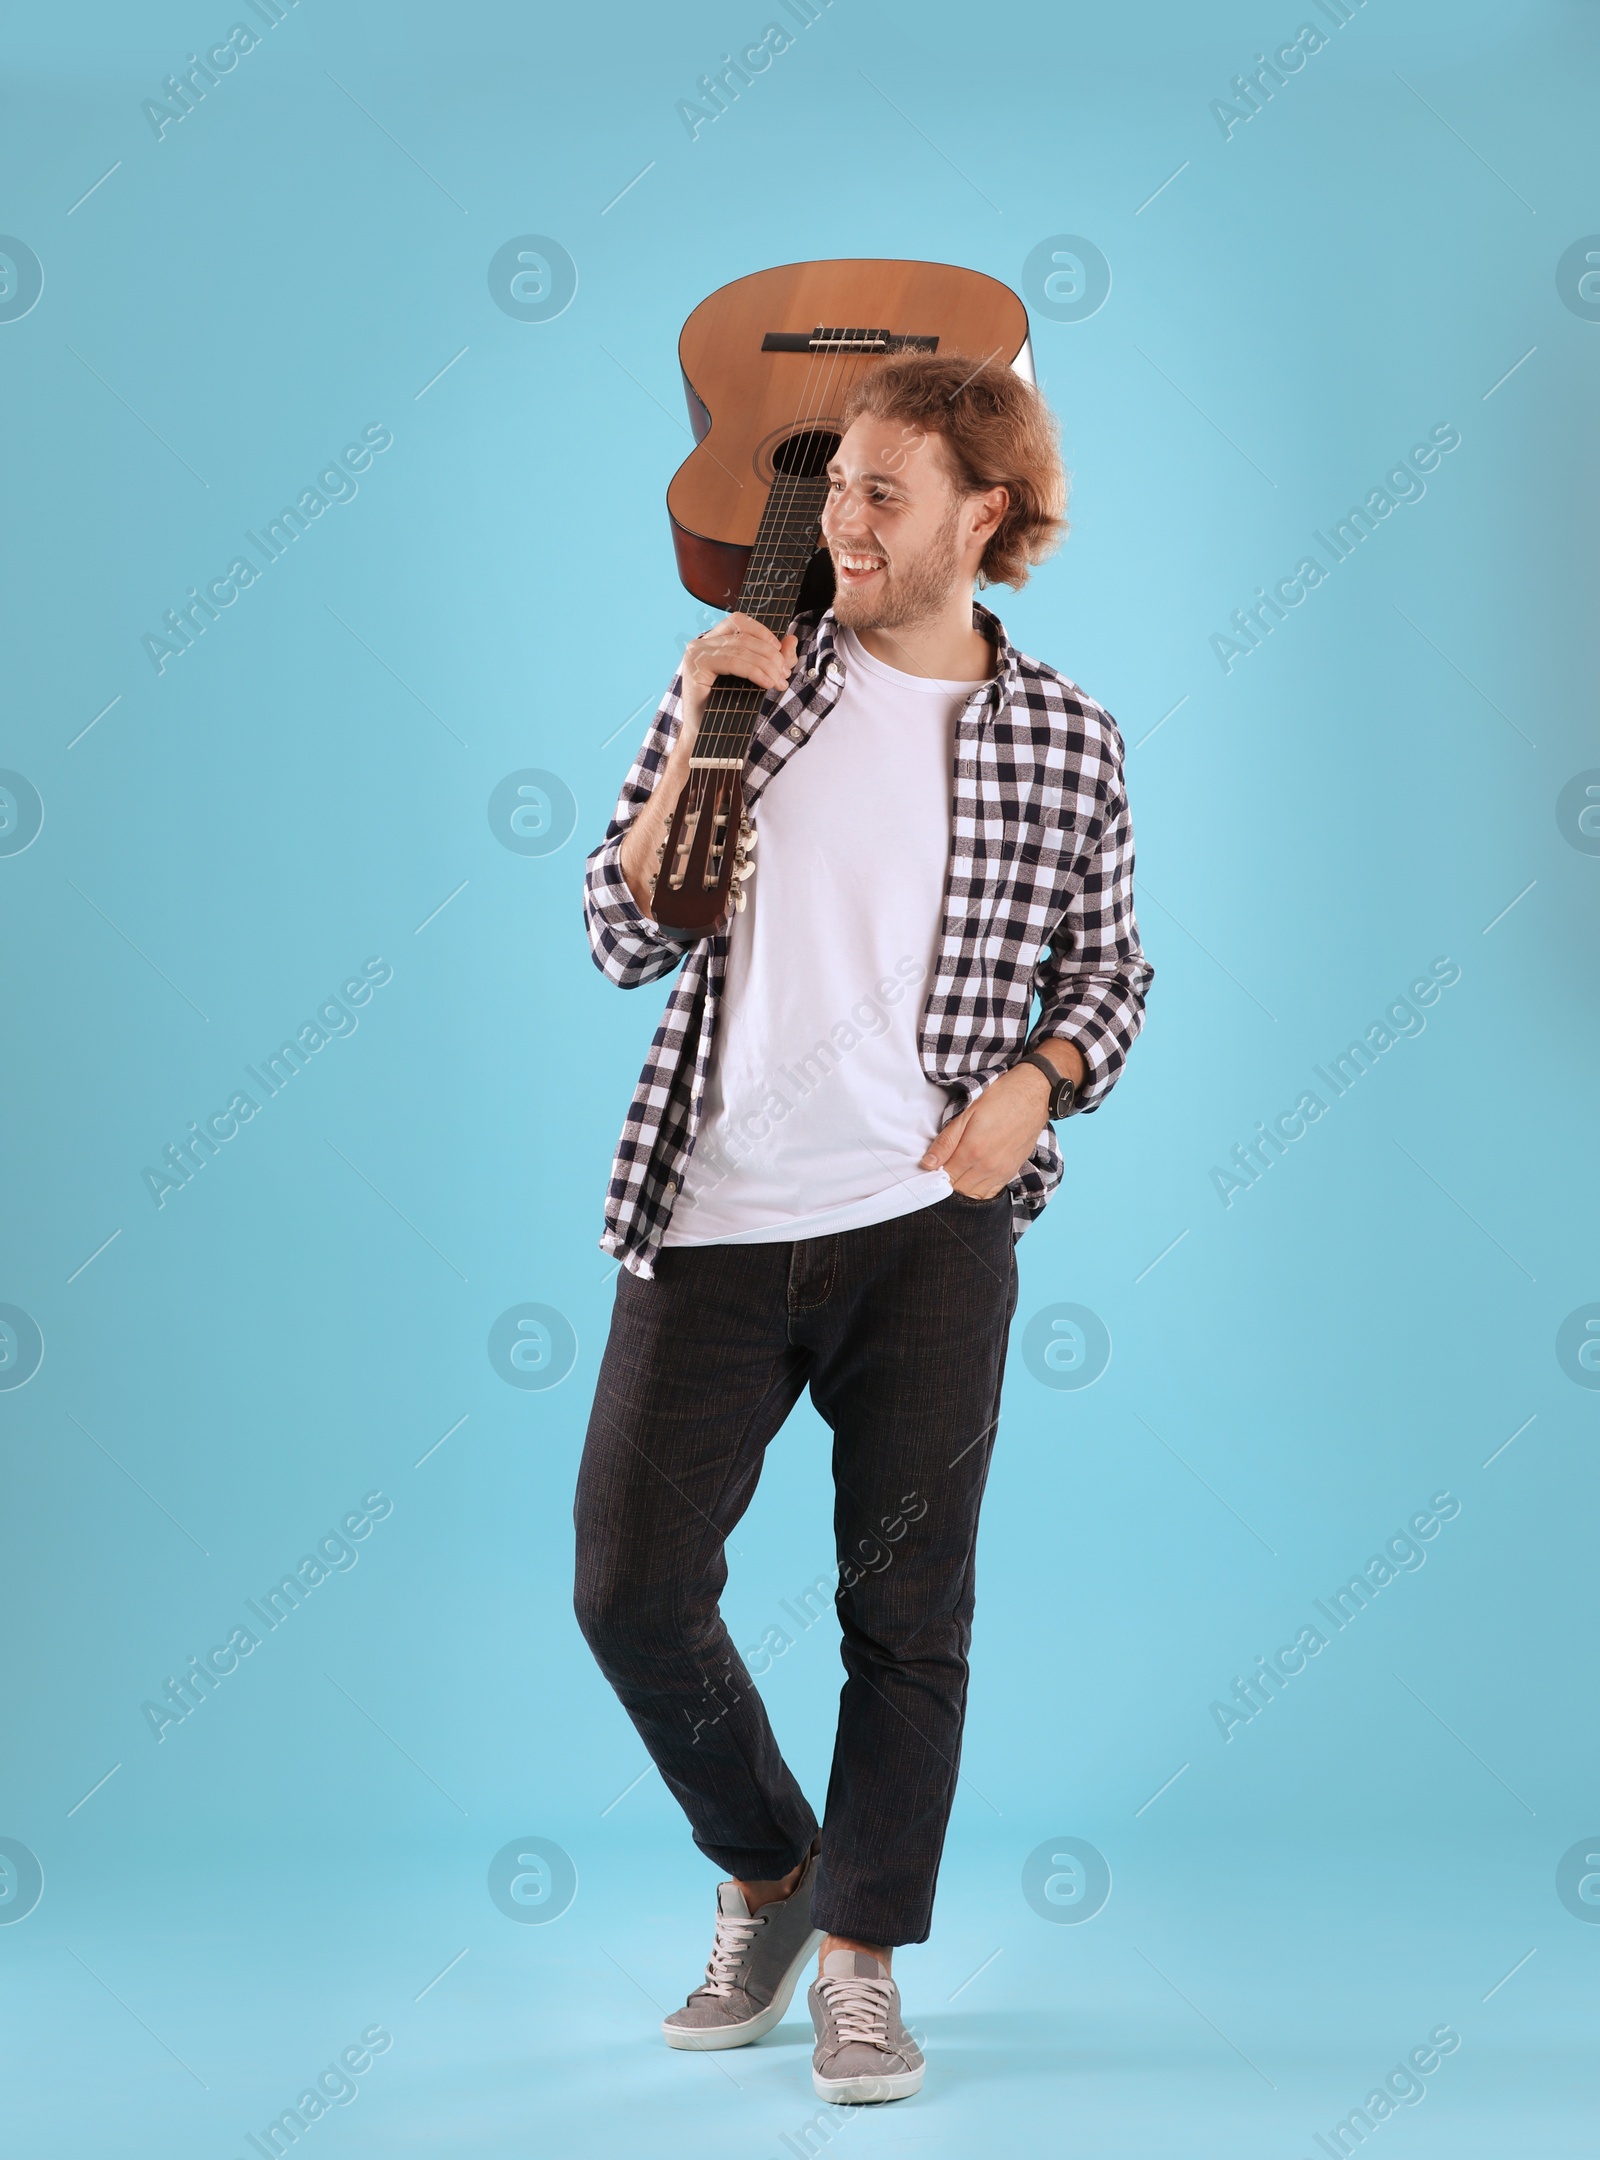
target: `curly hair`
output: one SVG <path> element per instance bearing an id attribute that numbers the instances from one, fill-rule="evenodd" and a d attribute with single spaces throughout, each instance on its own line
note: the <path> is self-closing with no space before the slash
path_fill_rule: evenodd
<path id="1" fill-rule="evenodd" d="M 1005 364 L 940 353 L 896 355 L 868 369 L 852 388 L 841 415 L 845 427 L 862 414 L 907 424 L 939 437 L 953 484 L 963 495 L 1005 486 L 1010 501 L 980 560 L 978 585 L 1001 583 L 1019 590 L 1028 580 L 1029 568 L 1051 554 L 1067 532 L 1067 478 L 1061 463 L 1057 422 L 1039 391 Z"/>

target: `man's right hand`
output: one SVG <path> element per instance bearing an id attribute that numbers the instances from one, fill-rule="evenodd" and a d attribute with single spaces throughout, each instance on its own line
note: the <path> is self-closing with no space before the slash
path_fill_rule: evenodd
<path id="1" fill-rule="evenodd" d="M 764 689 L 781 692 L 787 685 L 797 657 L 797 638 L 792 632 L 781 640 L 764 625 L 749 615 L 733 613 L 687 646 L 682 666 L 682 727 L 672 755 L 684 748 L 685 768 L 689 752 L 684 746 L 686 737 L 690 748 L 697 735 L 710 691 L 719 675 L 736 676 Z"/>
<path id="2" fill-rule="evenodd" d="M 631 894 L 643 913 L 652 917 L 651 882 L 679 795 L 688 778 L 690 761 L 710 692 L 719 675 L 736 676 L 766 690 L 780 692 L 787 686 L 797 658 L 797 638 L 792 632 L 782 639 L 749 615 L 733 613 L 687 646 L 682 664 L 681 721 L 665 766 L 658 776 L 650 798 L 636 814 L 622 842 L 619 861 Z"/>

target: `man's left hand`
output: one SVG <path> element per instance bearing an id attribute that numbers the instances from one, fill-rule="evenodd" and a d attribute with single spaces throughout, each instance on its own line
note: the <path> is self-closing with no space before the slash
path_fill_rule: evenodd
<path id="1" fill-rule="evenodd" d="M 1007 1071 L 937 1134 L 920 1162 L 923 1170 L 945 1167 L 954 1189 L 970 1198 L 989 1199 L 1006 1187 L 1031 1154 L 1047 1118 L 1050 1091 L 1044 1075 L 1029 1064 Z M 1084 1061 L 1074 1045 L 1057 1040 L 1035 1046 L 1064 1074 L 1081 1083 Z"/>

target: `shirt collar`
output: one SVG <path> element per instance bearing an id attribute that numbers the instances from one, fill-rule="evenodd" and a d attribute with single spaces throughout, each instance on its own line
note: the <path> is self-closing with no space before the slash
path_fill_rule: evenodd
<path id="1" fill-rule="evenodd" d="M 1013 703 L 1016 694 L 1019 654 L 1009 639 L 1001 621 L 994 613 L 975 600 L 973 604 L 973 625 L 996 648 L 997 664 L 989 686 L 990 694 L 997 685 L 1002 705 Z M 837 634 L 840 627 L 831 606 L 816 621 L 810 671 L 823 678 L 839 660 Z"/>

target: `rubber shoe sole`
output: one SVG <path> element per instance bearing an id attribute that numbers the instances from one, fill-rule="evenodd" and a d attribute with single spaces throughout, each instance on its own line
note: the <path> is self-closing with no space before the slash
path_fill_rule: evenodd
<path id="1" fill-rule="evenodd" d="M 834 2103 L 875 2103 L 901 2099 L 916 2094 L 923 2082 L 925 2066 L 889 2075 L 827 2080 L 813 2067 L 813 2089 L 820 2098 Z"/>
<path id="2" fill-rule="evenodd" d="M 700 2028 L 686 2028 L 663 2021 L 662 2032 L 669 2046 L 688 2051 L 715 2051 L 745 2046 L 761 2039 L 780 2023 L 791 2002 L 801 1973 L 822 1942 L 822 1931 L 814 1930 L 783 1976 L 771 2002 L 755 2016 L 739 2023 Z"/>

